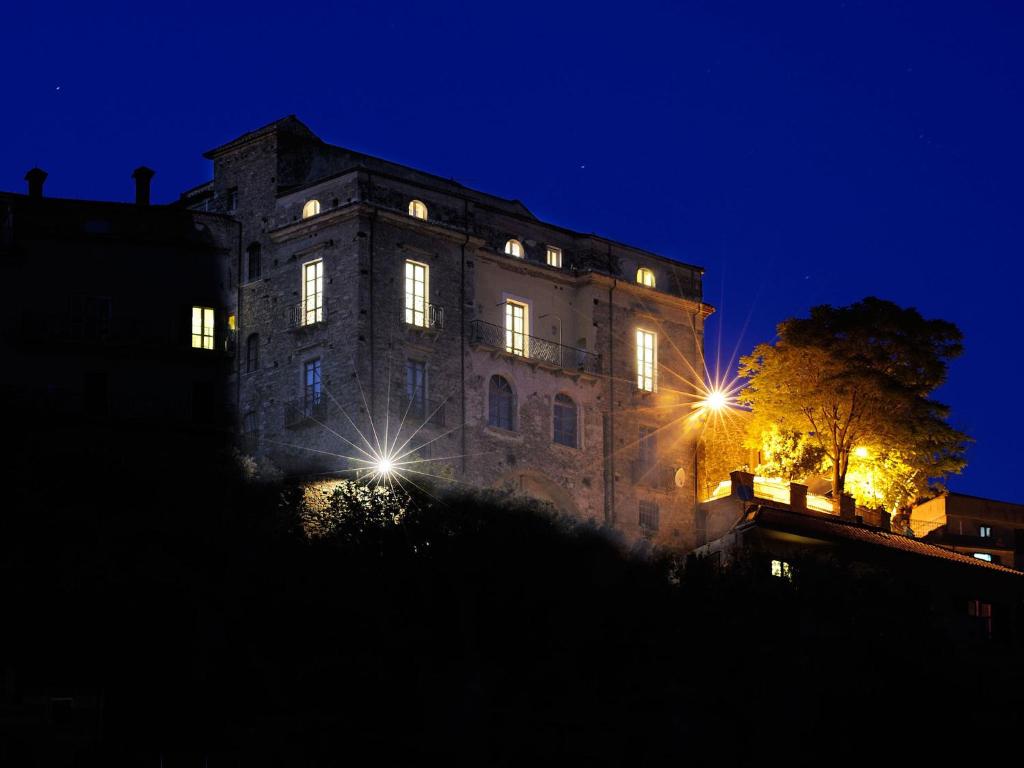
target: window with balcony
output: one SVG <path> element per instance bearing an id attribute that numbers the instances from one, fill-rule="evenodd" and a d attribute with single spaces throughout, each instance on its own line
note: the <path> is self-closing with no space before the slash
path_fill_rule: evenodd
<path id="1" fill-rule="evenodd" d="M 255 333 L 248 335 L 246 343 L 246 372 L 250 373 L 259 369 L 259 335 Z"/>
<path id="2" fill-rule="evenodd" d="M 309 325 L 323 321 L 323 260 L 317 260 L 303 264 L 301 320 L 301 325 Z"/>
<path id="3" fill-rule="evenodd" d="M 636 277 L 636 282 L 647 287 L 655 288 L 656 284 L 655 275 L 653 271 L 646 267 L 642 267 L 637 270 Z"/>
<path id="4" fill-rule="evenodd" d="M 408 210 L 408 214 L 412 217 L 424 220 L 428 220 L 428 210 L 426 205 L 420 200 L 413 200 L 409 202 Z"/>
<path id="5" fill-rule="evenodd" d="M 660 519 L 659 508 L 656 502 L 646 501 L 639 501 L 638 525 L 646 532 L 651 533 L 655 532 L 659 529 Z"/>
<path id="6" fill-rule="evenodd" d="M 214 350 L 214 309 L 206 307 L 192 306 L 192 323 L 191 344 L 192 348 Z"/>
<path id="7" fill-rule="evenodd" d="M 261 246 L 257 243 L 251 243 L 247 249 L 247 280 L 251 282 L 260 279 L 261 275 Z"/>
<path id="8" fill-rule="evenodd" d="M 652 392 L 656 391 L 657 355 L 657 333 L 637 329 L 636 334 L 636 358 L 637 388 L 642 391 Z"/>
<path id="9" fill-rule="evenodd" d="M 518 258 L 524 258 L 524 251 L 521 242 L 515 239 L 511 239 L 506 242 L 504 249 L 505 254 Z"/>
<path id="10" fill-rule="evenodd" d="M 561 249 L 553 246 L 548 246 L 546 250 L 546 255 L 547 265 L 553 267 L 558 268 L 562 268 L 562 253 Z"/>
<path id="11" fill-rule="evenodd" d="M 408 259 L 405 263 L 405 322 L 418 327 L 427 327 L 429 322 L 428 295 L 428 277 L 429 273 L 428 266 Z"/>
<path id="12" fill-rule="evenodd" d="M 573 399 L 567 395 L 559 393 L 555 396 L 553 408 L 553 439 L 555 443 L 574 448 L 578 446 L 577 417 L 577 406 Z"/>
<path id="13" fill-rule="evenodd" d="M 512 354 L 522 356 L 528 356 L 528 309 L 527 305 L 516 301 L 506 300 L 505 325 L 506 351 Z"/>
<path id="14" fill-rule="evenodd" d="M 503 376 L 493 375 L 490 380 L 488 391 L 488 425 L 511 431 L 515 429 L 515 422 L 516 402 L 514 393 L 510 384 Z"/>
<path id="15" fill-rule="evenodd" d="M 302 211 L 302 218 L 305 219 L 318 215 L 321 210 L 321 203 L 316 199 L 310 199 L 304 205 Z"/>
<path id="16" fill-rule="evenodd" d="M 422 419 L 426 414 L 426 366 L 423 361 L 408 359 L 406 363 L 405 387 L 407 406 L 407 415 L 414 418 Z"/>
<path id="17" fill-rule="evenodd" d="M 306 362 L 304 366 L 304 381 L 303 412 L 306 417 L 312 416 L 321 403 L 322 391 L 321 366 L 321 360 L 317 358 Z"/>

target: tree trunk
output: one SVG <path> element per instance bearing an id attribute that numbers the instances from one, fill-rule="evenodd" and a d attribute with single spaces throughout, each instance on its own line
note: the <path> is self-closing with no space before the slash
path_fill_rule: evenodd
<path id="1" fill-rule="evenodd" d="M 841 473 L 840 468 L 840 460 L 833 461 L 832 472 L 832 500 L 833 512 L 838 516 L 841 511 L 841 501 L 845 483 L 845 473 Z M 837 457 L 840 455 L 837 451 Z"/>

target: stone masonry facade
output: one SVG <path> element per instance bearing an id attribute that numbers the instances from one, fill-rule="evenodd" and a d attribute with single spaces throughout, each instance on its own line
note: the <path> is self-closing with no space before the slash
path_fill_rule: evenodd
<path id="1" fill-rule="evenodd" d="M 561 513 L 615 528 L 629 541 L 643 537 L 676 547 L 695 546 L 695 469 L 698 432 L 690 418 L 702 371 L 703 325 L 712 308 L 702 302 L 701 269 L 629 246 L 539 221 L 523 204 L 478 192 L 451 181 L 323 142 L 291 116 L 244 135 L 206 154 L 214 165 L 213 181 L 182 195 L 185 206 L 232 215 L 241 225 L 237 305 L 237 372 L 238 424 L 246 450 L 293 476 L 340 475 L 362 467 L 371 448 L 401 456 L 406 480 L 423 485 L 449 481 L 477 488 L 507 488 L 550 503 Z M 639 381 L 638 330 L 654 347 L 648 379 Z M 412 290 L 407 275 L 423 278 Z"/>

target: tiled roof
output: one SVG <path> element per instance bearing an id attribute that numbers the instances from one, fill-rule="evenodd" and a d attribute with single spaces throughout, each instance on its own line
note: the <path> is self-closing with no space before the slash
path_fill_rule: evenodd
<path id="1" fill-rule="evenodd" d="M 754 523 L 762 526 L 783 528 L 812 536 L 846 540 L 958 563 L 965 565 L 1017 576 L 1024 576 L 1024 572 L 982 560 L 899 534 L 885 531 L 827 515 L 797 512 L 761 505 L 746 514 L 739 525 Z"/>

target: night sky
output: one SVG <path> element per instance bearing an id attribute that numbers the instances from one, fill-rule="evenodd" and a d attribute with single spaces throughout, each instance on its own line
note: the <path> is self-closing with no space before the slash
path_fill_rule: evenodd
<path id="1" fill-rule="evenodd" d="M 133 168 L 143 163 L 155 169 L 154 200 L 164 203 L 212 176 L 202 151 L 292 112 L 325 140 L 449 177 L 480 190 L 521 200 L 542 220 L 603 235 L 705 267 L 705 298 L 719 309 L 710 321 L 706 349 L 713 360 L 720 342 L 723 370 L 759 342 L 773 339 L 775 323 L 820 303 L 845 304 L 873 294 L 954 322 L 964 331 L 966 349 L 938 397 L 953 406 L 953 423 L 976 438 L 966 473 L 949 481 L 953 490 L 1024 503 L 1024 494 L 1011 479 L 1020 473 L 1019 353 L 1009 341 L 1019 335 L 1024 265 L 1024 9 L 1011 2 L 860 3 L 819 1 L 804 3 L 557 4 L 333 3 L 173 3 L 150 13 L 148 4 L 16 3 L 5 8 L 0 58 L 6 71 L 4 120 L 0 120 L 0 189 L 22 191 L 24 171 L 37 164 L 50 173 L 45 192 L 52 196 L 131 200 Z"/>

